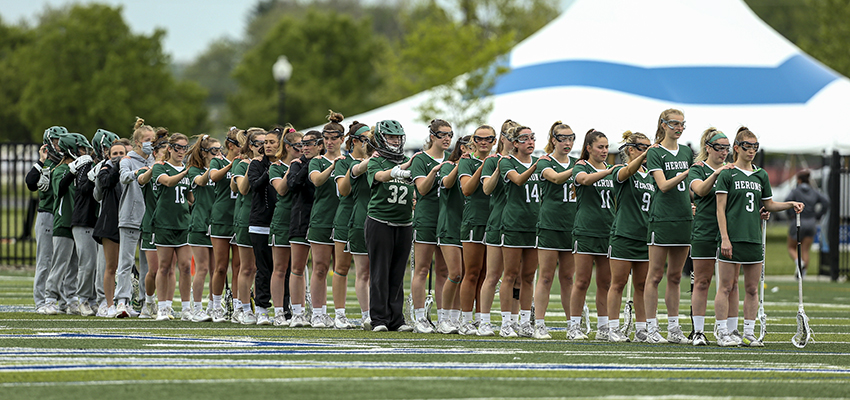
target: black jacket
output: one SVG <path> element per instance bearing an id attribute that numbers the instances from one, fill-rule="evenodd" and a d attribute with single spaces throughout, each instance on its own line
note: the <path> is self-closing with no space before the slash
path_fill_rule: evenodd
<path id="1" fill-rule="evenodd" d="M 122 194 L 123 185 L 119 184 L 120 176 L 120 168 L 113 165 L 111 161 L 107 161 L 103 165 L 102 169 L 98 173 L 97 177 L 103 192 L 103 197 L 101 203 L 101 211 L 94 228 L 93 237 L 98 243 L 102 243 L 102 238 L 107 238 L 117 243 L 119 239 L 118 219 L 120 198 Z"/>
<path id="2" fill-rule="evenodd" d="M 265 227 L 269 227 L 274 212 L 276 201 L 276 192 L 274 188 L 270 183 L 268 174 L 271 163 L 267 156 L 264 156 L 261 161 L 252 160 L 249 166 L 246 174 L 251 190 L 252 195 L 251 208 L 249 219 L 249 226 Z"/>
<path id="3" fill-rule="evenodd" d="M 290 238 L 301 237 L 306 237 L 308 227 L 314 198 L 315 186 L 308 178 L 309 164 L 310 160 L 302 155 L 299 162 L 292 162 L 287 177 L 288 190 L 291 194 L 292 198 L 292 204 L 289 230 Z"/>
<path id="4" fill-rule="evenodd" d="M 65 178 L 72 177 L 76 186 L 76 190 L 74 196 L 74 210 L 72 214 L 71 226 L 78 226 L 91 228 L 94 227 L 98 218 L 99 204 L 93 199 L 94 183 L 88 179 L 88 173 L 95 163 L 91 162 L 81 166 L 77 171 L 76 175 L 67 174 Z"/>

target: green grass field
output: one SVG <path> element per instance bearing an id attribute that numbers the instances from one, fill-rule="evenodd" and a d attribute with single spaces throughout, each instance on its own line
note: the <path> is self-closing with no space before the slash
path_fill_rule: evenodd
<path id="1" fill-rule="evenodd" d="M 804 283 L 806 307 L 817 341 L 800 350 L 789 342 L 796 328 L 797 284 L 791 279 L 769 276 L 766 304 L 768 334 L 765 348 L 694 347 L 682 345 L 614 344 L 592 341 L 566 342 L 564 338 L 566 322 L 557 295 L 552 296 L 546 320 L 553 332 L 554 340 L 483 338 L 453 335 L 427 335 L 243 326 L 230 324 L 113 320 L 67 316 L 40 316 L 31 311 L 32 276 L 27 272 L 0 273 L 0 391 L 2 399 L 61 399 L 91 397 L 124 399 L 255 397 L 372 399 L 377 398 L 656 398 L 840 398 L 850 396 L 850 286 L 811 278 Z M 349 317 L 359 317 L 354 292 L 350 289 L 348 303 Z M 688 287 L 682 287 L 682 314 L 687 315 L 689 303 Z M 667 323 L 662 300 L 658 314 L 663 327 Z M 690 324 L 684 316 L 684 331 L 690 331 Z"/>

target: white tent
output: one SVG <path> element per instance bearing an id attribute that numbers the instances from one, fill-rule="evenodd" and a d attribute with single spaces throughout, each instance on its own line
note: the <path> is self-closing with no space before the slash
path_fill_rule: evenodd
<path id="1" fill-rule="evenodd" d="M 493 111 L 484 120 L 497 128 L 507 117 L 532 127 L 538 136 L 538 148 L 542 149 L 549 126 L 557 119 L 569 124 L 577 134 L 579 144 L 588 129 L 593 128 L 607 133 L 613 148 L 624 130 L 641 131 L 653 138 L 659 113 L 668 108 L 678 108 L 685 112 L 688 127 L 681 141 L 696 145 L 702 131 L 712 125 L 731 135 L 744 124 L 758 135 L 763 149 L 770 152 L 815 153 L 833 149 L 850 151 L 850 127 L 842 121 L 850 101 L 850 81 L 811 58 L 764 23 L 740 0 L 576 0 L 562 15 L 515 47 L 508 56 L 509 72 L 499 78 L 493 90 Z M 426 124 L 418 120 L 417 106 L 430 98 L 427 91 L 394 103 L 347 119 L 373 123 L 383 119 L 397 119 L 407 129 L 409 149 L 421 146 L 427 136 Z"/>

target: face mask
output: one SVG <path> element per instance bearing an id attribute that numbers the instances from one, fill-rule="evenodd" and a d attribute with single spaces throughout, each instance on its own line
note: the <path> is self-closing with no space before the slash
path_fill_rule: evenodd
<path id="1" fill-rule="evenodd" d="M 153 153 L 153 146 L 152 142 L 146 142 L 142 143 L 142 151 L 147 155 L 149 155 Z"/>
<path id="2" fill-rule="evenodd" d="M 123 157 L 124 156 L 118 156 L 111 158 L 111 160 L 112 164 L 116 166 L 119 165 L 120 162 Z"/>

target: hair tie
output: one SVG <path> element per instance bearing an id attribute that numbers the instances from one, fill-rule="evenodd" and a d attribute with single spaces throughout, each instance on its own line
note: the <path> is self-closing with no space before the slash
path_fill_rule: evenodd
<path id="1" fill-rule="evenodd" d="M 202 138 L 201 140 L 204 141 L 208 139 L 209 137 L 208 133 L 207 135 L 206 133 Z"/>
<path id="2" fill-rule="evenodd" d="M 720 132 L 719 132 L 713 136 L 709 139 L 708 143 L 711 143 L 721 138 L 727 138 L 727 137 L 724 133 Z"/>

